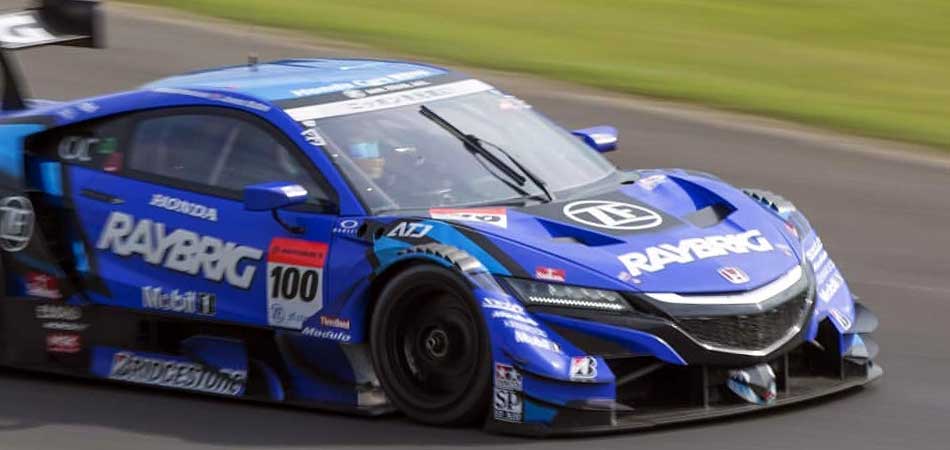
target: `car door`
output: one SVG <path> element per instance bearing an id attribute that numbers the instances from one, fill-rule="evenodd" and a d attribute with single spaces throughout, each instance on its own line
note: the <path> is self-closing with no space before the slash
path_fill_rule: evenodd
<path id="1" fill-rule="evenodd" d="M 196 107 L 154 111 L 123 118 L 123 127 L 102 127 L 121 131 L 115 136 L 95 136 L 101 142 L 109 142 L 107 148 L 95 147 L 87 153 L 108 155 L 99 163 L 70 165 L 69 194 L 87 240 L 89 276 L 103 285 L 103 289 L 88 291 L 92 301 L 159 314 L 185 315 L 192 318 L 300 329 L 304 320 L 320 310 L 326 286 L 323 271 L 335 216 L 324 210 L 336 195 L 300 150 L 278 130 L 256 116 L 223 108 Z M 308 203 L 278 211 L 280 219 L 301 229 L 291 233 L 267 211 L 248 211 L 241 203 L 244 186 L 276 181 L 296 183 L 308 190 Z"/>

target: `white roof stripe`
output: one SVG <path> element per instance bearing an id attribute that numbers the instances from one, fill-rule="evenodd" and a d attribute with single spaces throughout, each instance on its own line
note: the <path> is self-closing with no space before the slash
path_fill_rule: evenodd
<path id="1" fill-rule="evenodd" d="M 392 93 L 361 98 L 294 108 L 285 111 L 296 121 L 303 121 L 379 110 L 416 104 L 444 99 L 491 90 L 494 87 L 478 80 L 471 79 L 467 80 Z"/>

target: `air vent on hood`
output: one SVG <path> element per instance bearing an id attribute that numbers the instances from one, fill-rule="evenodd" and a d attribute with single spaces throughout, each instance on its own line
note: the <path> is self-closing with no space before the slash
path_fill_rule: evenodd
<path id="1" fill-rule="evenodd" d="M 706 228 L 714 226 L 726 219 L 735 209 L 732 205 L 723 203 L 719 203 L 710 205 L 691 213 L 684 217 L 685 220 L 700 228 Z"/>
<path id="2" fill-rule="evenodd" d="M 555 242 L 564 243 L 574 243 L 594 247 L 611 245 L 624 243 L 625 242 L 609 235 L 566 224 L 554 222 L 540 217 L 536 219 L 546 230 Z"/>
<path id="3" fill-rule="evenodd" d="M 696 183 L 679 177 L 671 176 L 670 178 L 682 188 L 689 196 L 697 210 L 689 214 L 682 218 L 698 227 L 705 228 L 715 226 L 724 220 L 737 209 L 734 206 L 715 192 L 706 187 Z"/>

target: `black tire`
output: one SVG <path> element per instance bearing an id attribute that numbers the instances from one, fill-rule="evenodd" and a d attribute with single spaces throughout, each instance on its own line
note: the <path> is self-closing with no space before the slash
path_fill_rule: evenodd
<path id="1" fill-rule="evenodd" d="M 433 425 L 455 426 L 468 425 L 484 420 L 489 405 L 492 373 L 490 343 L 479 306 L 470 289 L 458 274 L 434 265 L 418 265 L 399 273 L 383 289 L 371 321 L 370 340 L 373 363 L 389 400 L 412 420 Z"/>

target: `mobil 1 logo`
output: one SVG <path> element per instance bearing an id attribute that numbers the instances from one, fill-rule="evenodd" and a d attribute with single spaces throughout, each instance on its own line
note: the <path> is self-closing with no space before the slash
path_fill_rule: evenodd
<path id="1" fill-rule="evenodd" d="M 322 309 L 323 271 L 328 248 L 327 244 L 286 238 L 274 238 L 270 244 L 267 259 L 267 312 L 269 325 L 300 330 L 304 322 Z"/>

